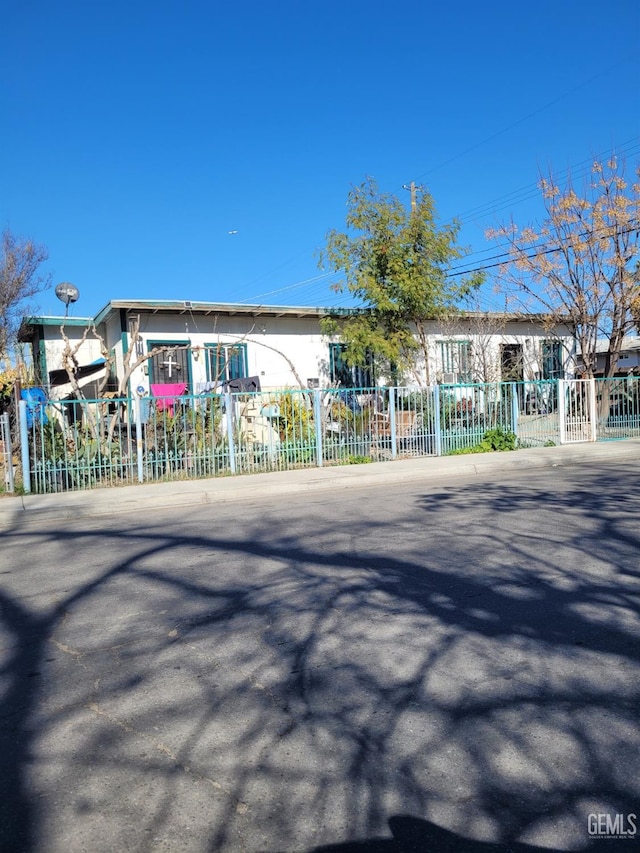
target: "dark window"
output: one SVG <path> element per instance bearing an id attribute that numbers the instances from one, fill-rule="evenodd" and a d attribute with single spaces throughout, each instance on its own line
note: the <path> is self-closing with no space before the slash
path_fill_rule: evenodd
<path id="1" fill-rule="evenodd" d="M 207 345 L 206 349 L 207 355 L 207 378 L 209 382 L 222 384 L 235 379 L 246 378 L 248 374 L 247 346 L 244 342 L 237 344 L 219 344 Z"/>
<path id="2" fill-rule="evenodd" d="M 347 345 L 333 342 L 329 346 L 330 366 L 330 382 L 332 386 L 350 388 L 368 388 L 374 386 L 374 377 L 373 358 L 370 352 L 367 356 L 367 363 L 362 366 L 351 366 L 347 364 L 345 357 Z"/>
<path id="3" fill-rule="evenodd" d="M 562 344 L 558 341 L 546 340 L 542 342 L 542 379 L 560 379 L 564 378 L 564 372 L 562 354 Z"/>
<path id="4" fill-rule="evenodd" d="M 516 382 L 521 383 L 524 378 L 523 349 L 522 344 L 500 344 L 501 377 L 503 382 Z"/>

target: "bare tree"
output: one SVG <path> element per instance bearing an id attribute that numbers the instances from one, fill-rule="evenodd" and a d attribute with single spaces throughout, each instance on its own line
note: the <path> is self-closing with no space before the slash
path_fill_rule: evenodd
<path id="1" fill-rule="evenodd" d="M 464 314 L 454 315 L 441 320 L 441 329 L 445 339 L 439 343 L 451 344 L 451 369 L 458 374 L 468 373 L 472 382 L 489 383 L 501 381 L 500 343 L 505 341 L 506 315 L 487 312 L 477 309 Z M 469 344 L 463 350 L 462 344 Z"/>
<path id="2" fill-rule="evenodd" d="M 77 355 L 90 334 L 99 341 L 102 355 L 104 359 L 104 373 L 98 385 L 96 398 L 101 400 L 112 374 L 115 358 L 114 352 L 109 350 L 103 338 L 96 329 L 95 325 L 89 326 L 84 330 L 81 338 L 74 345 L 65 333 L 64 325 L 59 329 L 65 345 L 62 352 L 62 364 L 74 393 L 76 399 L 86 401 L 86 396 L 78 380 L 78 370 L 79 366 Z M 116 398 L 126 398 L 128 382 L 133 372 L 141 365 L 156 355 L 171 349 L 189 349 L 186 345 L 156 347 L 138 356 L 134 348 L 128 349 L 123 356 L 123 372 L 119 378 Z M 100 439 L 98 423 L 89 406 L 85 407 L 87 422 L 94 438 Z M 107 432 L 107 440 L 111 441 L 120 414 L 117 407 L 111 417 Z M 140 324 L 139 315 L 131 325 L 130 332 L 133 342 L 138 338 Z"/>
<path id="3" fill-rule="evenodd" d="M 508 241 L 510 258 L 500 269 L 499 282 L 504 288 L 519 295 L 527 308 L 536 303 L 549 313 L 550 325 L 568 320 L 574 325 L 586 376 L 593 376 L 596 369 L 596 342 L 604 337 L 608 342 L 604 371 L 605 378 L 614 376 L 625 334 L 632 330 L 640 305 L 640 282 L 635 271 L 640 249 L 640 181 L 629 185 L 624 176 L 624 166 L 614 158 L 605 164 L 594 162 L 591 181 L 580 196 L 569 182 L 563 191 L 551 176 L 540 183 L 547 216 L 541 228 L 518 229 L 514 222 L 487 233 L 489 237 Z"/>
<path id="4" fill-rule="evenodd" d="M 61 336 L 65 344 L 62 353 L 62 365 L 66 372 L 76 399 L 86 401 L 86 397 L 78 379 L 78 353 L 90 334 L 99 341 L 102 355 L 105 362 L 103 375 L 97 386 L 96 398 L 101 399 L 110 380 L 115 362 L 115 353 L 107 347 L 105 341 L 94 325 L 87 327 L 78 341 L 72 344 L 66 333 L 63 325 L 60 329 Z M 127 398 L 129 382 L 133 373 L 141 366 L 157 355 L 170 351 L 201 349 L 190 344 L 168 344 L 139 353 L 135 346 L 131 346 L 123 353 L 122 368 L 115 394 L 116 399 Z M 254 326 L 246 335 L 234 336 L 234 347 L 247 340 L 279 354 L 287 363 L 301 388 L 305 387 L 291 360 L 278 349 L 262 342 L 248 337 L 254 329 Z M 133 345 L 138 341 L 142 318 L 138 315 L 130 319 L 129 334 Z M 99 430 L 97 420 L 86 406 L 88 425 L 94 437 L 99 439 Z M 117 407 L 108 423 L 107 440 L 111 441 L 119 416 Z M 217 385 L 223 378 L 220 367 L 216 367 L 217 372 L 212 379 L 212 384 Z M 216 355 L 213 364 L 220 364 L 217 356 L 224 344 L 220 340 L 214 349 Z"/>
<path id="5" fill-rule="evenodd" d="M 38 293 L 49 287 L 51 283 L 51 275 L 40 273 L 40 267 L 48 258 L 47 248 L 29 239 L 16 237 L 8 228 L 4 230 L 0 243 L 0 356 L 4 356 L 14 342 L 21 317 L 27 307 L 28 301 Z"/>
<path id="6" fill-rule="evenodd" d="M 88 335 L 90 331 L 97 335 L 97 333 L 94 326 L 86 327 L 83 331 L 82 337 L 76 343 L 71 342 L 66 333 L 63 324 L 60 328 L 61 336 L 64 342 L 64 347 L 61 354 L 62 367 L 67 374 L 68 380 L 72 387 L 75 398 L 79 400 L 86 399 L 83 391 L 79 383 L 78 375 L 79 363 L 77 357 L 79 351 L 87 339 Z M 94 414 L 87 405 L 85 412 L 88 424 L 94 439 L 99 439 L 98 426 Z"/>

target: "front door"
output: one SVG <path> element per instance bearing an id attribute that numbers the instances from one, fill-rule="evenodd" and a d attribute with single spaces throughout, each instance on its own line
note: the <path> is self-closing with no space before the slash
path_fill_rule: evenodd
<path id="1" fill-rule="evenodd" d="M 153 341 L 149 343 L 149 349 L 161 347 L 167 348 L 153 356 L 149 361 L 149 367 L 150 383 L 158 385 L 185 383 L 189 389 L 190 377 L 189 350 L 174 342 Z"/>

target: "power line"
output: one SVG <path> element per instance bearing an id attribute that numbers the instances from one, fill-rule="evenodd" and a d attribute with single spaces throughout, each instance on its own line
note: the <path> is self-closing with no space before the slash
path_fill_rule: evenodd
<path id="1" fill-rule="evenodd" d="M 456 218 L 463 222 L 484 215 L 497 212 L 502 209 L 529 200 L 540 193 L 539 183 L 535 182 L 502 195 L 491 201 L 472 207 Z M 570 166 L 557 173 L 559 183 L 574 175 L 578 180 L 588 174 L 594 161 L 613 156 L 630 156 L 640 151 L 640 140 L 636 136 L 619 145 Z M 469 260 L 510 244 L 504 243 L 471 252 L 466 258 L 466 262 L 454 268 L 447 275 L 452 277 L 502 266 L 502 261 L 491 265 L 485 262 L 509 257 L 511 253 L 505 252 L 490 256 L 477 266 L 468 267 Z M 304 287 L 306 285 L 328 279 L 338 273 L 326 273 L 243 300 L 242 303 L 249 303 L 255 300 Z M 305 254 L 311 249 L 302 252 L 284 262 L 268 273 L 264 273 L 253 279 L 251 283 L 267 278 Z M 402 187 L 411 191 L 412 196 L 411 201 L 415 205 L 415 192 L 426 188 L 418 185 L 413 181 Z M 321 293 L 321 288 L 313 288 L 312 293 Z"/>
<path id="2" fill-rule="evenodd" d="M 526 201 L 539 194 L 539 181 L 499 197 L 491 202 L 482 204 L 463 212 L 458 218 L 462 221 L 469 218 L 498 211 L 506 207 Z M 631 147 L 618 147 L 605 151 L 558 172 L 554 177 L 560 183 L 567 180 L 570 176 L 579 179 L 585 177 L 591 170 L 593 162 L 605 157 L 634 155 L 640 151 L 640 142 L 636 136 L 622 145 Z"/>
<path id="3" fill-rule="evenodd" d="M 640 151 L 640 141 L 636 136 L 620 145 L 594 155 L 557 173 L 557 180 L 559 184 L 564 183 L 577 169 L 576 178 L 579 179 L 590 173 L 593 162 L 607 157 L 618 156 L 630 156 Z M 459 217 L 462 222 L 468 216 L 475 214 L 477 216 L 495 212 L 539 195 L 540 190 L 538 182 L 504 195 L 491 202 L 480 205 L 465 212 Z M 471 252 L 467 258 L 481 255 L 507 244 L 500 244 Z M 497 207 L 503 200 L 507 200 L 501 207 Z M 517 197 L 520 193 L 526 193 L 526 196 Z M 486 259 L 491 261 L 494 256 Z"/>
<path id="4" fill-rule="evenodd" d="M 459 159 L 490 141 L 494 139 L 542 112 L 572 94 L 588 85 L 603 75 L 623 64 L 627 59 L 623 59 L 618 61 L 611 66 L 599 72 L 571 89 L 567 91 L 530 113 L 524 116 L 466 149 L 458 154 L 451 157 L 428 170 L 416 176 L 419 178 L 431 174 L 441 168 Z"/>
<path id="5" fill-rule="evenodd" d="M 493 200 L 481 204 L 462 212 L 455 218 L 464 223 L 469 218 L 498 211 L 505 207 L 520 203 L 534 197 L 540 193 L 539 180 L 518 189 L 502 195 Z M 630 155 L 640 152 L 640 141 L 639 137 L 634 137 L 618 146 L 608 149 L 570 166 L 556 173 L 556 178 L 560 184 L 577 170 L 576 175 L 578 179 L 589 173 L 594 162 L 605 157 Z"/>
<path id="6" fill-rule="evenodd" d="M 445 275 L 450 278 L 494 268 L 504 265 L 505 261 L 501 261 L 497 263 L 484 265 L 473 268 L 450 272 Z M 519 254 L 518 258 L 529 259 L 548 254 L 561 251 L 563 247 L 559 244 L 545 249 L 539 249 L 529 254 Z M 615 232 L 621 235 L 638 231 L 640 230 L 640 223 L 634 226 Z M 596 236 L 597 232 L 592 233 L 587 230 L 575 236 L 581 237 L 589 235 Z M 493 256 L 497 258 L 500 257 L 508 258 L 512 257 L 511 253 L 503 253 L 500 255 Z"/>
<path id="7" fill-rule="evenodd" d="M 321 280 L 329 278 L 336 273 L 331 272 L 329 273 L 324 273 L 278 289 L 256 295 L 247 299 L 240 300 L 239 304 L 249 304 L 259 299 L 296 289 Z"/>

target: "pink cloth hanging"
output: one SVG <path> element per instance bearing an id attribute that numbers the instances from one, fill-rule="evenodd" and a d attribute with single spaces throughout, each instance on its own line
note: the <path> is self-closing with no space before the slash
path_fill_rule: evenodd
<path id="1" fill-rule="evenodd" d="M 187 383 L 169 383 L 167 384 L 151 384 L 150 388 L 153 395 L 156 400 L 156 407 L 157 411 L 162 411 L 167 410 L 172 415 L 176 398 L 184 394 L 187 388 Z"/>

